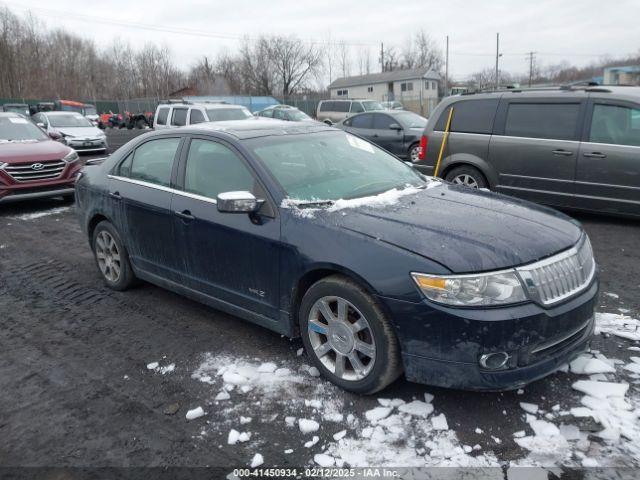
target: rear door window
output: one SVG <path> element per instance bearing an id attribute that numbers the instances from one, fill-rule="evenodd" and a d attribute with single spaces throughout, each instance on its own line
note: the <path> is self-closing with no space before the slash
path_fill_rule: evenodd
<path id="1" fill-rule="evenodd" d="M 640 108 L 634 108 L 618 105 L 595 104 L 594 106 L 589 137 L 589 142 L 620 145 L 640 146 Z"/>
<path id="2" fill-rule="evenodd" d="M 194 124 L 206 122 L 206 120 L 203 113 L 198 109 L 194 108 L 195 109 L 191 109 L 189 122 L 192 126 Z"/>
<path id="3" fill-rule="evenodd" d="M 334 109 L 333 111 L 338 112 L 345 112 L 343 113 L 349 112 L 351 102 L 345 101 L 337 101 L 339 102 L 335 102 Z"/>
<path id="4" fill-rule="evenodd" d="M 133 154 L 132 162 L 130 167 L 126 166 L 129 156 L 121 166 L 121 174 L 126 173 L 128 167 L 128 176 L 133 179 L 168 187 L 170 186 L 173 163 L 181 138 L 163 138 L 146 142 L 137 148 Z"/>
<path id="5" fill-rule="evenodd" d="M 569 140 L 575 140 L 580 108 L 580 103 L 509 103 L 507 111 L 504 135 L 509 136 L 546 139 Z"/>
<path id="6" fill-rule="evenodd" d="M 393 118 L 387 115 L 383 114 L 374 114 L 373 127 L 374 129 L 385 130 L 389 129 L 391 124 L 397 123 Z"/>
<path id="7" fill-rule="evenodd" d="M 353 113 L 357 113 L 364 112 L 365 110 L 361 102 L 352 102 L 350 112 Z"/>
<path id="8" fill-rule="evenodd" d="M 172 115 L 171 124 L 174 126 L 182 126 L 186 125 L 187 114 L 188 110 L 187 108 L 174 108 Z"/>
<path id="9" fill-rule="evenodd" d="M 158 125 L 166 125 L 169 111 L 169 107 L 163 107 L 158 110 L 157 118 L 156 120 Z"/>
<path id="10" fill-rule="evenodd" d="M 459 101 L 444 109 L 441 114 L 434 130 L 441 131 L 445 130 L 450 108 L 453 107 L 453 113 L 450 130 L 452 132 L 487 134 L 492 134 L 494 120 L 496 115 L 499 99 L 484 99 Z"/>
<path id="11" fill-rule="evenodd" d="M 361 114 L 350 118 L 349 122 L 351 127 L 355 128 L 366 129 L 371 129 L 373 126 L 373 114 Z"/>

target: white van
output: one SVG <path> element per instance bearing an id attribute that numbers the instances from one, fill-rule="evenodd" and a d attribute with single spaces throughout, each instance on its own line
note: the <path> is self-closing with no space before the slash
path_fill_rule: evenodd
<path id="1" fill-rule="evenodd" d="M 254 117 L 250 111 L 244 106 L 221 103 L 202 103 L 194 104 L 183 102 L 185 103 L 167 103 L 158 105 L 154 118 L 153 127 L 158 130 L 163 129 L 172 128 L 206 122 L 211 122 L 233 120 L 242 120 Z"/>

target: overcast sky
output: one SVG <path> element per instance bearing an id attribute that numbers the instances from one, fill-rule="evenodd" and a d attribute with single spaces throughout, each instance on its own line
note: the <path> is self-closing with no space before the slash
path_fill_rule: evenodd
<path id="1" fill-rule="evenodd" d="M 620 0 L 613 2 L 598 0 L 519 0 L 449 1 L 409 0 L 297 0 L 293 1 L 261 0 L 102 0 L 0 1 L 21 16 L 28 8 L 49 27 L 62 26 L 84 37 L 93 39 L 98 46 L 106 45 L 116 36 L 139 46 L 148 41 L 169 45 L 179 66 L 187 67 L 203 55 L 214 55 L 224 50 L 236 50 L 241 36 L 263 34 L 296 35 L 304 40 L 321 42 L 328 36 L 352 44 L 352 51 L 370 48 L 373 70 L 380 71 L 378 62 L 380 44 L 401 46 L 412 33 L 423 27 L 444 48 L 446 35 L 450 37 L 450 74 L 459 81 L 476 71 L 495 65 L 496 32 L 500 32 L 502 58 L 500 68 L 511 73 L 528 72 L 526 52 L 537 51 L 536 59 L 541 65 L 556 64 L 564 60 L 583 66 L 604 55 L 623 56 L 640 51 L 640 0 Z M 131 23 L 185 31 L 191 34 L 134 28 Z"/>

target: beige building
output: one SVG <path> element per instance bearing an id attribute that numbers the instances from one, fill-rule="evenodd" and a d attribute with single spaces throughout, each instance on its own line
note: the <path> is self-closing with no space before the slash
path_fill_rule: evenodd
<path id="1" fill-rule="evenodd" d="M 609 67 L 604 69 L 603 82 L 604 85 L 640 85 L 640 66 L 636 65 L 637 66 L 625 66 Z"/>
<path id="2" fill-rule="evenodd" d="M 428 116 L 438 103 L 440 75 L 432 70 L 421 68 L 423 69 L 401 70 L 358 76 L 339 78 L 332 82 L 329 86 L 331 98 L 339 99 L 356 98 L 362 98 L 380 101 L 399 101 L 404 105 L 405 109 L 413 111 L 424 116 Z"/>

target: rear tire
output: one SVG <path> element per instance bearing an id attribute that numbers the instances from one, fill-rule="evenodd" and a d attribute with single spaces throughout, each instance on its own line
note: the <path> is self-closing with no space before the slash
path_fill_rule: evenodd
<path id="1" fill-rule="evenodd" d="M 408 151 L 408 156 L 409 160 L 413 163 L 417 163 L 419 161 L 420 145 L 419 143 L 414 143 L 416 144 L 411 145 Z"/>
<path id="2" fill-rule="evenodd" d="M 96 263 L 106 285 L 113 290 L 122 291 L 127 289 L 135 284 L 136 278 L 131 266 L 127 251 L 115 227 L 109 222 L 105 220 L 99 223 L 94 230 L 91 243 Z"/>
<path id="3" fill-rule="evenodd" d="M 346 390 L 361 394 L 371 394 L 383 389 L 399 377 L 402 372 L 402 366 L 398 341 L 389 321 L 378 303 L 362 288 L 347 278 L 339 275 L 333 275 L 317 282 L 306 292 L 302 300 L 299 312 L 299 324 L 305 350 L 313 363 L 328 380 Z"/>
<path id="4" fill-rule="evenodd" d="M 446 174 L 445 180 L 454 184 L 460 185 L 475 189 L 488 188 L 488 183 L 484 175 L 475 167 L 468 165 L 462 165 L 464 166 L 455 167 Z"/>

